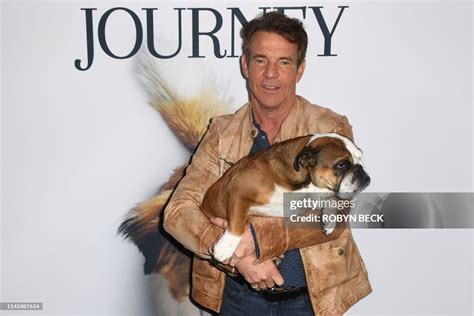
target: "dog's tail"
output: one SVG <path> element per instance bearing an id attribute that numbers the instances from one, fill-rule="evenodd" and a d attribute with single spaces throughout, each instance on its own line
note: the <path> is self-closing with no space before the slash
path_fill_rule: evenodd
<path id="1" fill-rule="evenodd" d="M 217 89 L 213 94 L 209 86 L 203 87 L 200 93 L 194 97 L 186 99 L 173 90 L 163 76 L 156 62 L 147 55 L 142 55 L 139 61 L 138 68 L 139 77 L 150 95 L 149 103 L 158 111 L 173 131 L 192 153 L 206 131 L 210 118 L 217 115 L 229 113 L 231 99 L 223 97 L 222 91 Z M 184 174 L 184 166 L 175 170 L 168 182 L 162 185 L 157 195 L 149 200 L 141 203 L 129 211 L 118 230 L 119 234 L 134 242 L 145 257 L 145 274 L 156 272 L 164 272 L 170 264 L 170 260 L 191 260 L 187 257 L 181 258 L 186 251 L 167 235 L 162 226 L 162 213 L 175 187 Z"/>

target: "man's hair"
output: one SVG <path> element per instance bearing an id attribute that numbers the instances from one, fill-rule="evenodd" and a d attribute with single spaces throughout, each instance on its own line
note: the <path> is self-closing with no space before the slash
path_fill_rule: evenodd
<path id="1" fill-rule="evenodd" d="M 291 43 L 297 44 L 297 68 L 305 60 L 306 53 L 308 42 L 307 34 L 301 21 L 295 18 L 290 18 L 283 14 L 276 11 L 270 11 L 246 23 L 241 30 L 240 34 L 242 38 L 242 50 L 248 62 L 250 59 L 250 42 L 253 36 L 256 32 L 263 31 L 277 34 L 283 37 Z"/>

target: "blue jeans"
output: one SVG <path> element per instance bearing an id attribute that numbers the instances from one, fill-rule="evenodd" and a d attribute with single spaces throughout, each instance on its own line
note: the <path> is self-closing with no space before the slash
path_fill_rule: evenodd
<path id="1" fill-rule="evenodd" d="M 293 299 L 278 301 L 271 301 L 264 298 L 257 292 L 253 290 L 247 285 L 242 285 L 231 279 L 231 277 L 227 277 L 223 296 L 223 300 L 219 316 L 264 316 L 268 315 L 275 316 L 309 316 L 315 315 L 312 309 L 308 294 L 303 294 Z"/>

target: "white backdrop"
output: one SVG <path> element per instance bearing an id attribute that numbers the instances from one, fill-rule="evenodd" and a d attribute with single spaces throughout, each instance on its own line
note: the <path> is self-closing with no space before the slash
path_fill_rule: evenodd
<path id="1" fill-rule="evenodd" d="M 314 102 L 349 116 L 358 145 L 364 149 L 366 164 L 373 180 L 370 192 L 473 192 L 473 112 L 472 108 L 473 38 L 473 4 L 469 1 L 296 1 L 289 2 L 267 1 L 174 2 L 150 1 L 139 4 L 109 1 L 74 2 L 56 1 L 1 1 L 1 8 L 1 159 L 1 301 L 44 302 L 44 311 L 24 313 L 43 315 L 152 315 L 150 294 L 146 277 L 142 275 L 142 258 L 134 246 L 117 237 L 116 230 L 125 212 L 137 203 L 150 197 L 167 178 L 173 168 L 187 161 L 188 153 L 172 134 L 156 111 L 147 105 L 147 96 L 136 76 L 136 58 L 117 60 L 104 55 L 96 42 L 95 62 L 87 72 L 74 69 L 74 59 L 85 59 L 85 17 L 80 8 L 95 7 L 94 24 L 107 9 L 119 6 L 130 8 L 144 21 L 144 7 L 158 7 L 156 33 L 164 50 L 175 47 L 176 7 L 212 7 L 224 15 L 224 25 L 218 35 L 224 48 L 229 48 L 230 20 L 227 7 L 239 7 L 248 18 L 256 16 L 259 6 L 323 6 L 328 25 L 333 25 L 340 5 L 347 5 L 334 35 L 332 50 L 338 57 L 316 57 L 322 51 L 322 34 L 309 8 L 305 22 L 310 38 L 306 71 L 297 92 Z M 473 315 L 473 230 L 419 230 L 359 231 L 353 233 L 367 265 L 374 292 L 350 310 L 347 315 Z M 183 10 L 183 53 L 171 60 L 157 60 L 167 78 L 180 93 L 193 95 L 203 82 L 212 82 L 234 99 L 235 109 L 246 101 L 245 81 L 240 77 L 237 58 L 212 58 L 210 40 L 201 40 L 201 50 L 208 58 L 189 60 L 191 11 Z M 130 17 L 119 13 L 109 18 L 107 36 L 111 49 L 124 56 L 133 45 L 134 34 Z M 202 20 L 202 29 L 212 28 L 213 19 Z M 288 12 L 291 16 L 302 18 L 301 11 Z"/>

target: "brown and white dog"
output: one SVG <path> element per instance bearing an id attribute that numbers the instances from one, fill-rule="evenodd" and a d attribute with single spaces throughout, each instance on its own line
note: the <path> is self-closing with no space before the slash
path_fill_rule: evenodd
<path id="1" fill-rule="evenodd" d="M 246 156 L 224 173 L 222 177 L 208 189 L 201 205 L 202 210 L 208 217 L 219 217 L 228 219 L 228 227 L 223 235 L 214 246 L 213 255 L 215 259 L 222 262 L 230 258 L 236 249 L 245 231 L 249 215 L 283 217 L 283 193 L 288 192 L 316 192 L 355 193 L 363 190 L 370 183 L 370 178 L 364 170 L 362 160 L 362 151 L 348 138 L 335 133 L 326 133 L 299 137 L 281 142 L 258 154 Z"/>

